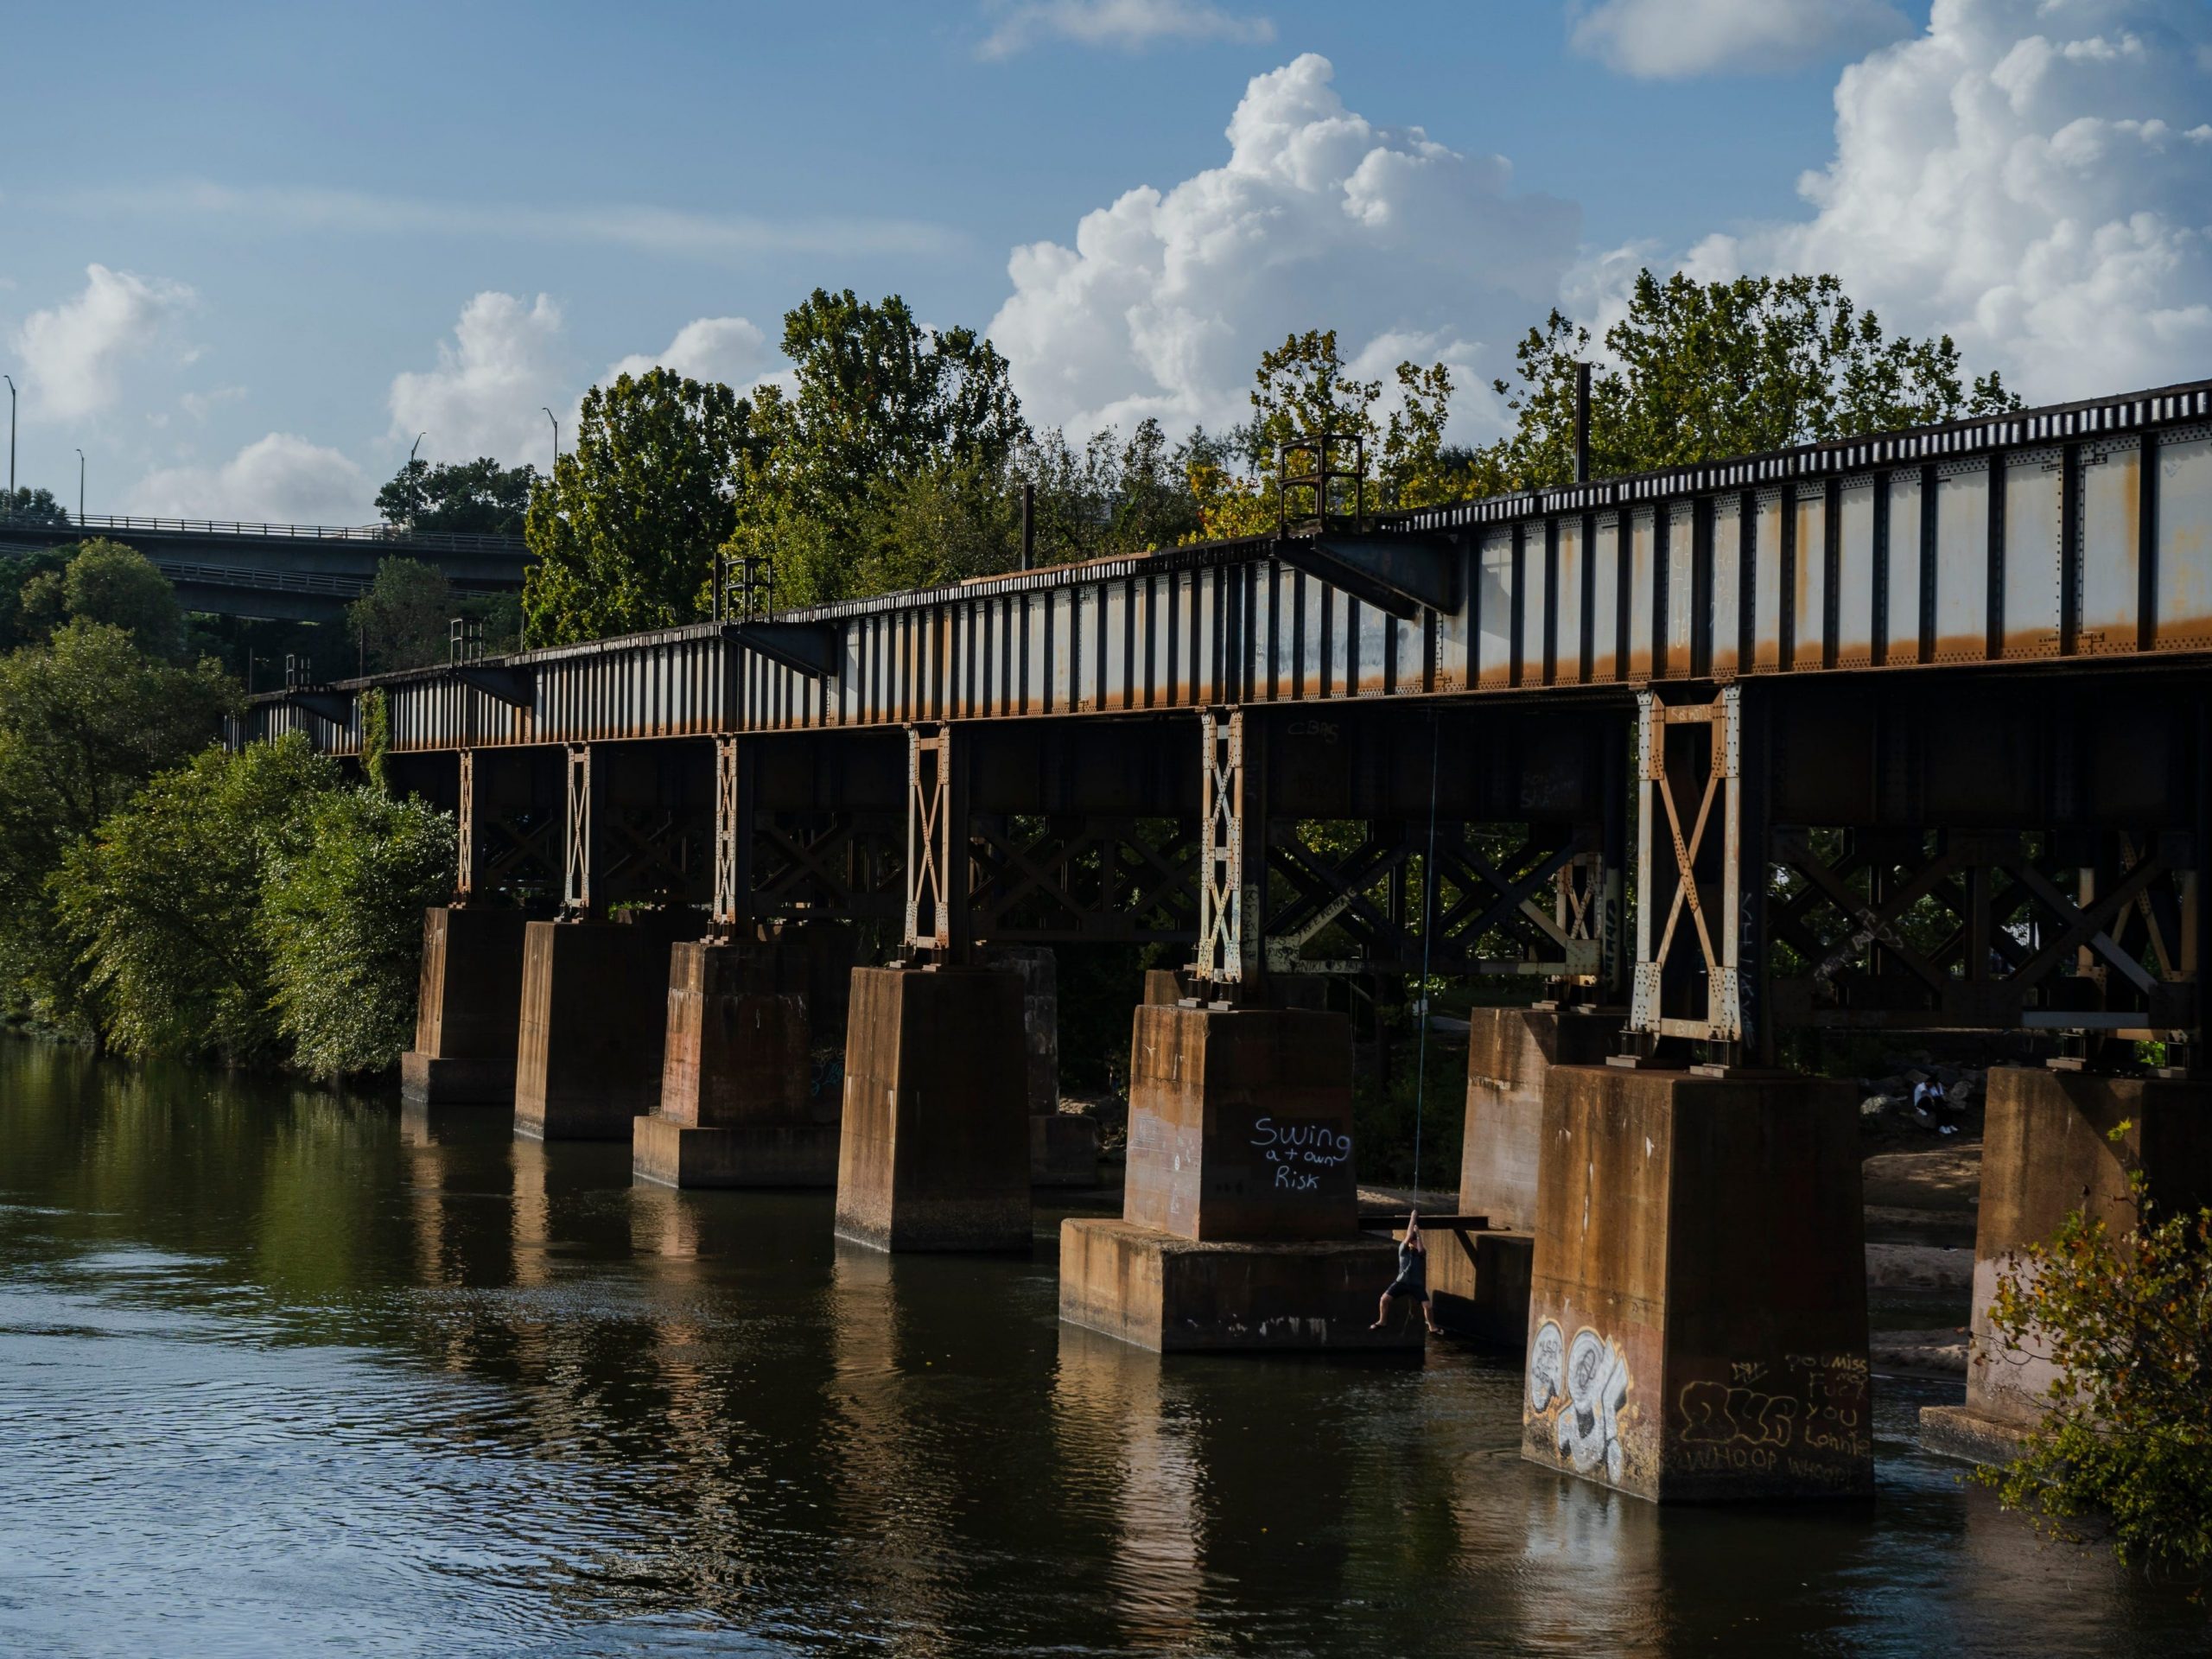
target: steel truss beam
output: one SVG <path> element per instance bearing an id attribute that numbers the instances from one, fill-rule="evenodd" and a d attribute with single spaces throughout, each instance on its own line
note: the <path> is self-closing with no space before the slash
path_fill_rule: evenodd
<path id="1" fill-rule="evenodd" d="M 1056 815 L 1042 817 L 982 815 L 971 825 L 971 906 L 976 938 L 1006 943 L 1099 942 L 1193 943 L 1197 940 L 1196 891 L 1200 857 L 1198 838 L 1187 824 L 1171 818 L 1097 815 Z"/>
<path id="2" fill-rule="evenodd" d="M 1785 1023 L 1848 1028 L 2065 1029 L 2145 1040 L 2190 1041 L 2200 1020 L 2198 883 L 2185 836 L 2082 830 L 2057 835 L 1998 831 L 1815 832 L 1796 827 L 1776 830 L 1771 850 L 1794 890 L 1772 904 L 1775 938 L 1798 959 L 1795 971 L 1774 980 L 1777 1017 Z"/>

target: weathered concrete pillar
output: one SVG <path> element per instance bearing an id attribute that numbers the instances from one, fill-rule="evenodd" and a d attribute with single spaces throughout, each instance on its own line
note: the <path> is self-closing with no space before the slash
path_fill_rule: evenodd
<path id="1" fill-rule="evenodd" d="M 633 1120 L 658 1106 L 667 1023 L 666 994 L 670 947 L 680 938 L 695 938 L 704 922 L 694 912 L 636 912 L 634 920 L 531 922 L 526 934 L 516 1079 L 515 1133 L 531 1139 L 632 1140 Z"/>
<path id="2" fill-rule="evenodd" d="M 1370 1332 L 1377 1298 L 1395 1271 L 1393 1245 L 1358 1232 L 1352 1147 L 1350 1030 L 1344 1015 L 1308 1011 L 1236 1009 L 1148 1002 L 1135 1012 L 1130 1073 L 1129 1149 L 1122 1218 L 1068 1218 L 1061 1233 L 1060 1317 L 1154 1351 L 1419 1347 L 1418 1325 Z"/>
<path id="3" fill-rule="evenodd" d="M 403 1097 L 426 1104 L 511 1104 L 514 1097 L 526 913 L 512 909 L 435 906 L 426 909 L 415 1047 L 400 1057 Z"/>
<path id="4" fill-rule="evenodd" d="M 1841 1085 L 1776 1074 L 1729 1077 L 1609 1066 L 1554 1068 L 1544 1100 L 1524 1410 L 1524 1457 L 1658 1502 L 1871 1495 L 1872 1470 L 1861 1190 L 1855 1104 Z"/>
<path id="5" fill-rule="evenodd" d="M 1923 1408 L 1922 1442 L 1932 1450 L 1978 1461 L 2007 1461 L 2016 1454 L 2020 1436 L 2039 1419 L 2056 1370 L 2042 1352 L 2008 1347 L 1993 1329 L 1990 1317 L 2000 1280 L 2025 1247 L 2049 1240 L 2070 1212 L 2078 1210 L 2121 1232 L 2139 1218 L 2129 1178 L 2140 1171 L 2155 1205 L 2190 1208 L 2212 1201 L 2212 1082 L 2151 1077 L 2117 1077 L 2036 1068 L 1997 1067 L 1988 1076 L 1965 1404 Z"/>
<path id="6" fill-rule="evenodd" d="M 671 950 L 666 1008 L 666 1039 L 658 1111 L 634 1120 L 633 1170 L 642 1179 L 678 1187 L 830 1186 L 836 1176 L 838 1125 L 834 1116 L 816 1112 L 810 1095 L 810 1020 L 804 989 L 806 961 L 772 943 L 677 942 Z"/>
<path id="7" fill-rule="evenodd" d="M 852 972 L 835 1225 L 839 1236 L 885 1250 L 1028 1250 L 1032 1243 L 1029 1122 L 1019 980 L 996 969 L 855 968 Z"/>
<path id="8" fill-rule="evenodd" d="M 1623 1022 L 1618 1017 L 1572 1010 L 1477 1007 L 1470 1010 L 1469 1057 L 1459 1200 L 1460 1214 L 1487 1217 L 1489 1230 L 1431 1240 L 1429 1276 L 1434 1317 L 1442 1326 L 1500 1346 L 1518 1349 L 1526 1340 L 1535 1235 L 1543 1101 L 1547 1080 L 1554 1066 L 1602 1065 Z"/>
<path id="9" fill-rule="evenodd" d="M 983 948 L 978 957 L 984 964 L 1013 973 L 1021 982 L 1033 1185 L 1087 1188 L 1096 1185 L 1100 1133 L 1094 1119 L 1059 1113 L 1058 1005 L 1056 957 L 1049 946 L 998 945 Z"/>

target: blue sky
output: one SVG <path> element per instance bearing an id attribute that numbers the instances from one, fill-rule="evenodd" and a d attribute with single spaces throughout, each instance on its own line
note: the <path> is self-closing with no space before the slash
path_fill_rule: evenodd
<path id="1" fill-rule="evenodd" d="M 1837 268 L 1904 327 L 1954 328 L 1972 353 L 2058 397 L 2090 374 L 2212 374 L 2212 289 L 2203 244 L 2212 179 L 2212 34 L 2202 0 L 1939 0 L 1936 9 L 1878 0 L 1620 0 L 1557 7 L 1484 0 L 1361 7 L 1136 0 L 894 5 L 15 8 L 2 26 L 13 63 L 0 172 L 0 361 L 24 387 L 19 474 L 74 499 L 77 446 L 87 452 L 90 509 L 360 518 L 420 429 L 426 456 L 544 460 L 543 403 L 567 422 L 584 385 L 633 358 L 747 380 L 773 372 L 779 315 L 815 285 L 906 294 L 927 320 L 994 327 L 1033 415 L 1082 426 L 1153 412 L 1175 426 L 1231 413 L 1258 347 L 1291 326 L 1337 323 L 1353 353 L 1444 358 L 1473 389 L 1551 302 L 1602 322 L 1637 262 L 1700 269 Z M 1495 427 L 1497 410 L 1471 389 L 1457 418 L 1468 436 Z M 1017 247 L 1049 250 L 1008 274 Z"/>

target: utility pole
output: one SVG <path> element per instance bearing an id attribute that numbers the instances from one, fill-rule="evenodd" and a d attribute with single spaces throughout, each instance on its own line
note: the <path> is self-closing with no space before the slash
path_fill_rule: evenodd
<path id="1" fill-rule="evenodd" d="M 85 517 L 85 475 L 86 465 L 85 455 L 80 447 L 75 450 L 79 454 L 80 467 L 79 508 L 78 517 L 78 522 L 79 528 L 83 526 Z"/>
<path id="2" fill-rule="evenodd" d="M 559 428 L 557 420 L 549 407 L 541 406 L 543 412 L 546 413 L 553 430 L 554 453 L 553 456 L 555 470 L 557 470 L 557 463 L 559 456 Z"/>
<path id="3" fill-rule="evenodd" d="M 9 467 L 9 490 L 8 510 L 12 514 L 16 505 L 16 389 L 11 376 L 0 375 L 0 378 L 7 379 L 10 397 L 10 427 Z"/>

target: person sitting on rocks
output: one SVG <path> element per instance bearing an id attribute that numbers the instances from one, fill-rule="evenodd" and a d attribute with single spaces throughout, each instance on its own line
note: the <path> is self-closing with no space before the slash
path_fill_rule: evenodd
<path id="1" fill-rule="evenodd" d="M 1955 1114 L 1940 1079 L 1929 1079 L 1916 1085 L 1914 1092 L 1913 1109 L 1916 1119 L 1942 1136 L 1957 1134 Z"/>
<path id="2" fill-rule="evenodd" d="M 1403 1295 L 1419 1303 L 1427 1327 L 1431 1333 L 1442 1334 L 1434 1322 L 1426 1284 L 1426 1246 L 1419 1228 L 1417 1211 L 1410 1211 L 1404 1237 L 1398 1248 L 1398 1274 L 1380 1298 L 1377 1319 L 1370 1329 L 1381 1330 L 1389 1320 L 1393 1300 Z"/>

